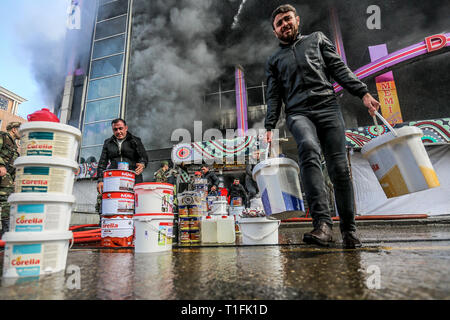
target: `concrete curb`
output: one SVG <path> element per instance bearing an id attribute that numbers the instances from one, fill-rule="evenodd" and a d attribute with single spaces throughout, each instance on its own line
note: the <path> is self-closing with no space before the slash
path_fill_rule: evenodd
<path id="1" fill-rule="evenodd" d="M 356 223 L 357 227 L 361 228 L 377 226 L 390 226 L 394 227 L 405 226 L 414 226 L 437 225 L 443 225 L 450 224 L 450 216 L 446 215 L 444 216 L 435 216 L 429 217 L 425 219 L 408 219 L 386 220 L 357 220 Z M 306 222 L 281 222 L 280 228 L 312 228 L 312 221 Z M 339 221 L 333 221 L 333 227 L 339 227 Z"/>

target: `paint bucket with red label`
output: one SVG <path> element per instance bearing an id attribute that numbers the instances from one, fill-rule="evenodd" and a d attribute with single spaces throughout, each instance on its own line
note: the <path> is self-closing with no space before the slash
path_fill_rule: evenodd
<path id="1" fill-rule="evenodd" d="M 173 234 L 173 225 L 174 215 L 166 213 L 152 213 L 140 214 L 136 213 L 133 218 L 135 229 L 135 253 L 145 253 L 167 251 L 172 250 Z M 182 243 L 183 239 L 181 239 Z"/>
<path id="2" fill-rule="evenodd" d="M 173 199 L 174 189 L 172 184 L 164 183 L 141 183 L 135 185 L 134 189 L 136 197 L 135 204 L 136 204 L 136 208 L 135 212 L 138 214 L 157 213 L 173 213 Z"/>
<path id="3" fill-rule="evenodd" d="M 103 192 L 113 192 L 122 191 L 133 192 L 135 181 L 135 174 L 133 171 L 125 170 L 106 170 L 103 174 L 103 181 L 104 183 Z"/>
<path id="4" fill-rule="evenodd" d="M 133 215 L 118 215 L 108 216 L 102 216 L 101 223 L 101 245 L 104 247 L 132 247 L 133 245 L 134 232 Z"/>
<path id="5" fill-rule="evenodd" d="M 104 192 L 102 195 L 102 215 L 117 215 L 121 214 L 130 215 L 134 214 L 134 207 L 135 197 L 134 193 L 130 192 Z"/>

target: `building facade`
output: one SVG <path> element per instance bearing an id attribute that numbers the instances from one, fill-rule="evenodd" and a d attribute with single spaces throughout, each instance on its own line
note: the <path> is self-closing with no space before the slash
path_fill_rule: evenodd
<path id="1" fill-rule="evenodd" d="M 22 123 L 27 121 L 23 118 L 18 115 L 18 109 L 21 103 L 25 102 L 27 100 L 12 92 L 0 86 L 0 131 L 6 131 L 7 123 L 14 122 L 20 122 Z"/>

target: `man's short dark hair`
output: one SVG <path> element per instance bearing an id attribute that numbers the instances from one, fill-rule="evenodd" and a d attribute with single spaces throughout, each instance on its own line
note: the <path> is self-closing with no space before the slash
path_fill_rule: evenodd
<path id="1" fill-rule="evenodd" d="M 281 13 L 293 12 L 295 16 L 298 16 L 296 9 L 292 5 L 288 4 L 285 4 L 278 7 L 272 12 L 271 19 L 271 23 L 273 30 L 274 28 L 274 21 L 276 16 Z"/>
<path id="2" fill-rule="evenodd" d="M 117 118 L 115 119 L 111 122 L 111 126 L 121 121 L 122 121 L 125 126 L 127 125 L 125 120 L 121 118 Z"/>

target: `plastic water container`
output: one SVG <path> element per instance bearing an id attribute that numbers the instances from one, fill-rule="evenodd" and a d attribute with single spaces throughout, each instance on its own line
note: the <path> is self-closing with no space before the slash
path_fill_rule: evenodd
<path id="1" fill-rule="evenodd" d="M 72 232 L 68 231 L 63 233 L 49 232 L 9 232 L 5 233 L 2 240 L 6 241 L 4 254 L 3 277 L 7 278 L 12 277 L 18 277 L 37 276 L 46 274 L 59 272 L 65 270 L 69 245 L 69 240 L 73 238 Z"/>
<path id="2" fill-rule="evenodd" d="M 20 152 L 21 156 L 42 156 L 62 158 L 72 160 L 76 160 L 78 149 L 81 139 L 81 132 L 76 128 L 69 125 L 54 122 L 42 121 L 32 121 L 34 122 L 23 123 L 19 129 L 21 137 Z"/>
<path id="3" fill-rule="evenodd" d="M 202 217 L 201 226 L 201 242 L 204 243 L 216 243 L 218 242 L 217 223 L 217 218 L 213 216 L 204 216 L 206 217 Z"/>
<path id="4" fill-rule="evenodd" d="M 49 231 L 56 232 L 66 232 L 69 228 L 72 210 L 75 199 L 74 195 L 60 194 L 55 194 L 51 195 L 47 194 L 14 193 L 9 196 L 8 201 L 11 205 L 10 214 L 10 230 L 16 232 L 45 232 Z"/>
<path id="5" fill-rule="evenodd" d="M 242 243 L 245 245 L 274 245 L 278 244 L 278 231 L 281 220 L 270 220 L 265 217 L 256 217 L 254 218 L 240 218 L 240 228 L 242 235 Z"/>
<path id="6" fill-rule="evenodd" d="M 133 217 L 135 229 L 135 253 L 149 253 L 154 252 L 169 251 L 172 249 L 173 235 L 173 225 L 174 215 L 169 216 L 165 215 L 149 214 L 137 214 Z"/>
<path id="7" fill-rule="evenodd" d="M 72 194 L 75 176 L 75 173 L 79 168 L 76 161 L 63 158 L 48 157 L 42 156 L 26 156 L 17 158 L 14 164 L 16 171 L 15 192 L 20 193 L 38 192 L 39 193 L 59 193 Z"/>
<path id="8" fill-rule="evenodd" d="M 220 243 L 234 243 L 236 239 L 235 228 L 235 221 L 233 217 L 227 216 L 221 216 L 217 218 L 217 242 Z"/>
<path id="9" fill-rule="evenodd" d="M 432 165 L 421 139 L 423 133 L 421 129 L 413 126 L 405 126 L 377 137 L 364 145 L 361 150 L 362 155 L 368 160 L 387 198 L 395 197 L 440 186 L 437 175 Z"/>
<path id="10" fill-rule="evenodd" d="M 270 215 L 288 211 L 304 211 L 304 205 L 298 176 L 299 172 L 299 168 L 296 162 L 288 158 L 271 158 L 260 162 L 252 171 L 253 178 L 256 182 L 261 193 L 261 197 L 266 215 Z"/>

